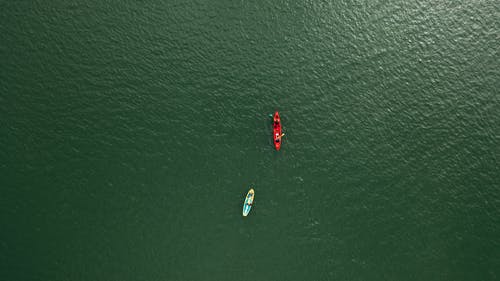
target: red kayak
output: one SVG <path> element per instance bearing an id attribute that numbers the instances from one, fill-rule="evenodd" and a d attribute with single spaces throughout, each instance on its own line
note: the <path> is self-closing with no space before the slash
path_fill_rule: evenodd
<path id="1" fill-rule="evenodd" d="M 276 150 L 280 150 L 282 139 L 282 129 L 280 117 L 278 112 L 277 110 L 274 114 L 273 121 L 273 140 Z"/>

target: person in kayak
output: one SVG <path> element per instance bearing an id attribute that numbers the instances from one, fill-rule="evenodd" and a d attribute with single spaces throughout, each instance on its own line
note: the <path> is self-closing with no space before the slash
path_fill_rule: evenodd
<path id="1" fill-rule="evenodd" d="M 275 138 L 276 143 L 279 143 L 281 139 L 281 137 L 277 132 Z"/>

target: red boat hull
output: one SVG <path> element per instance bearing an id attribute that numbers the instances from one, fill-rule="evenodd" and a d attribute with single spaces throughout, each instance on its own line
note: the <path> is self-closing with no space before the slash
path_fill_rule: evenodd
<path id="1" fill-rule="evenodd" d="M 280 150 L 280 149 L 282 141 L 281 135 L 282 137 L 282 129 L 280 117 L 278 112 L 277 110 L 274 114 L 273 119 L 273 142 L 276 149 L 276 150 Z"/>

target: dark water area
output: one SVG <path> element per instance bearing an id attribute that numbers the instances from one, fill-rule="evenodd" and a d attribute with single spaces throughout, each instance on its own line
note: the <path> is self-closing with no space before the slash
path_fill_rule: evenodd
<path id="1" fill-rule="evenodd" d="M 203 1 L 81 1 L 0 1 L 0 280 L 463 280 L 500 280 L 500 7 L 497 1 Z M 285 134 L 280 152 L 272 147 L 272 125 L 268 114 L 279 109 Z M 249 187 L 255 188 L 255 202 L 248 217 L 242 218 L 242 204 Z"/>

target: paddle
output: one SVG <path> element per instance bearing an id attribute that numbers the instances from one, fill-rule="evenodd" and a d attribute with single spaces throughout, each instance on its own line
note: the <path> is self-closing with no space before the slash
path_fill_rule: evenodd
<path id="1" fill-rule="evenodd" d="M 281 138 L 286 134 L 282 133 L 278 138 L 279 141 L 281 141 Z"/>

